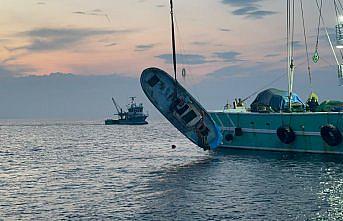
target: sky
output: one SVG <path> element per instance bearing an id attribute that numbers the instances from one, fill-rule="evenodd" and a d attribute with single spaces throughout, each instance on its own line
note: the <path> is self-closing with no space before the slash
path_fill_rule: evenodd
<path id="1" fill-rule="evenodd" d="M 56 72 L 85 76 L 93 76 L 116 75 L 138 79 L 143 69 L 152 66 L 160 67 L 172 74 L 171 56 L 169 0 L 45 0 L 0 0 L 0 76 L 15 77 L 46 76 Z M 274 81 L 273 87 L 287 88 L 286 71 L 286 27 L 285 23 L 286 1 L 276 0 L 174 0 L 176 27 L 177 53 L 182 55 L 178 56 L 178 70 L 185 68 L 187 72 L 186 79 L 182 83 L 190 88 L 195 95 L 203 96 L 204 104 L 214 102 L 221 105 L 225 100 L 240 96 L 245 97 Z M 296 83 L 295 88 L 301 95 L 306 96 L 312 90 L 320 92 L 326 98 L 343 99 L 342 87 L 338 87 L 336 64 L 324 34 L 324 25 L 320 27 L 319 46 L 320 61 L 316 64 L 311 63 L 313 85 L 309 86 L 302 23 L 300 16 L 300 1 L 296 1 L 295 44 Z M 315 49 L 319 13 L 314 1 L 304 1 L 304 9 L 309 51 L 311 57 Z M 330 35 L 334 33 L 335 21 L 333 1 L 324 1 L 323 16 Z"/>

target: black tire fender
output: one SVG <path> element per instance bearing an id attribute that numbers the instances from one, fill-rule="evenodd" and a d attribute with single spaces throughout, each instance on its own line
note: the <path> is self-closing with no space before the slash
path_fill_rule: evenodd
<path id="1" fill-rule="evenodd" d="M 287 126 L 282 126 L 277 129 L 277 135 L 281 142 L 285 144 L 290 144 L 294 142 L 296 138 L 296 135 L 292 128 Z"/>
<path id="2" fill-rule="evenodd" d="M 329 124 L 321 127 L 321 129 L 320 133 L 323 140 L 330 146 L 337 146 L 342 143 L 342 135 L 338 128 L 331 124 Z"/>

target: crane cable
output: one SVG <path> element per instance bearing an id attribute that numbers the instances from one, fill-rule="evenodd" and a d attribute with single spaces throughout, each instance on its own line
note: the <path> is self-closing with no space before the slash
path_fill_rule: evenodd
<path id="1" fill-rule="evenodd" d="M 307 40 L 305 24 L 304 12 L 303 7 L 303 0 L 300 0 L 301 10 L 302 18 L 303 30 L 305 46 L 306 51 L 307 65 L 308 72 L 310 85 L 312 91 L 312 80 L 311 69 L 310 65 L 309 56 Z"/>
<path id="2" fill-rule="evenodd" d="M 320 8 L 318 3 L 317 1 L 318 0 L 316 0 L 319 11 L 318 23 L 317 30 L 316 40 L 315 51 L 313 55 L 312 60 L 315 64 L 316 63 L 319 61 L 320 57 L 318 52 L 319 38 L 320 32 L 321 20 L 322 8 L 323 4 L 323 0 L 321 0 Z"/>
<path id="3" fill-rule="evenodd" d="M 333 45 L 331 40 L 327 29 L 325 25 L 325 24 L 321 11 L 321 6 L 319 6 L 318 0 L 316 0 L 316 4 L 318 9 L 320 13 L 319 17 L 324 27 L 326 35 L 328 40 L 333 54 L 336 62 L 338 66 L 340 65 L 335 52 Z M 319 37 L 319 32 L 318 35 Z M 322 3 L 322 0 L 321 1 Z M 318 29 L 319 31 L 319 28 Z M 318 40 L 318 37 L 317 38 Z"/>
<path id="4" fill-rule="evenodd" d="M 343 7 L 341 2 L 338 0 L 339 3 L 341 8 L 341 12 L 338 6 L 337 7 L 337 3 L 336 0 L 334 0 L 334 4 L 336 16 L 336 21 L 338 26 L 340 22 L 339 21 L 339 13 L 340 15 L 343 10 Z M 343 59 L 343 54 L 342 49 L 339 49 L 340 54 L 342 59 Z M 336 30 L 337 32 L 337 27 Z"/>

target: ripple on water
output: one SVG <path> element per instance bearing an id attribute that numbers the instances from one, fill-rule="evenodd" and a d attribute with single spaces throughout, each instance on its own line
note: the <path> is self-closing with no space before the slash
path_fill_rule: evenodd
<path id="1" fill-rule="evenodd" d="M 222 220 L 238 219 L 245 220 L 340 220 L 343 216 L 343 171 L 341 158 L 323 156 L 243 151 L 223 151 L 208 153 L 196 148 L 167 122 L 158 122 L 139 127 L 129 126 L 105 126 L 95 122 L 56 122 L 52 121 L 28 122 L 5 121 L 0 123 L 0 138 L 2 146 L 0 150 L 0 219 L 82 219 L 149 220 Z M 172 149 L 170 144 L 175 144 L 178 149 Z"/>

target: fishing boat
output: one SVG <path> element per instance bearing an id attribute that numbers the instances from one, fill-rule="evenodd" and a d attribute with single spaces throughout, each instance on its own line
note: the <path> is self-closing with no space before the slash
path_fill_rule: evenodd
<path id="1" fill-rule="evenodd" d="M 171 12 L 172 34 L 173 63 L 174 71 L 174 79 L 161 69 L 157 68 L 148 68 L 143 71 L 141 75 L 140 81 L 143 91 L 151 102 L 171 124 L 175 126 L 181 133 L 194 143 L 205 150 L 214 149 L 218 147 L 222 140 L 222 135 L 218 127 L 208 113 L 202 106 L 177 80 L 176 55 L 174 22 L 173 11 L 173 2 L 170 0 Z"/>
<path id="2" fill-rule="evenodd" d="M 259 93 L 255 99 L 249 107 L 245 106 L 245 99 L 236 99 L 232 104 L 226 104 L 224 109 L 215 111 L 208 111 L 217 128 L 220 128 L 221 140 L 217 147 L 224 148 L 255 150 L 298 152 L 332 154 L 343 154 L 343 140 L 342 136 L 343 128 L 343 102 L 339 101 L 325 101 L 319 105 L 317 95 L 311 91 L 309 99 L 305 102 L 293 91 L 293 82 L 295 70 L 294 51 L 294 13 L 295 5 L 294 1 L 287 0 L 287 62 L 288 90 L 281 90 L 273 88 L 266 89 Z M 335 48 L 326 27 L 323 28 L 329 42 L 338 67 L 338 82 L 341 87 L 343 84 L 343 64 L 339 61 L 335 50 L 341 50 L 343 47 L 343 17 L 338 15 L 343 13 L 343 7 L 340 8 L 335 0 L 333 2 L 337 13 L 336 38 L 337 48 Z M 309 54 L 307 48 L 305 23 L 303 13 L 303 1 L 299 0 L 302 13 L 304 36 L 307 58 L 308 69 L 311 83 L 310 63 Z M 322 3 L 320 4 L 316 1 L 319 14 L 319 20 L 324 27 L 325 22 L 322 13 Z M 314 63 L 318 62 L 319 56 L 317 48 L 312 59 Z M 175 54 L 175 40 L 173 36 L 173 50 Z M 175 56 L 173 60 L 175 71 L 176 61 Z M 174 35 L 173 30 L 173 16 L 172 19 L 172 35 Z"/>
<path id="3" fill-rule="evenodd" d="M 116 109 L 117 113 L 113 114 L 118 118 L 114 119 L 106 119 L 105 121 L 105 125 L 144 125 L 149 123 L 145 119 L 149 116 L 143 112 L 143 104 L 141 103 L 138 105 L 135 101 L 135 97 L 130 97 L 131 101 L 130 102 L 127 106 L 127 111 L 123 113 L 123 110 L 116 102 L 114 98 L 112 98 L 112 101 Z"/>

